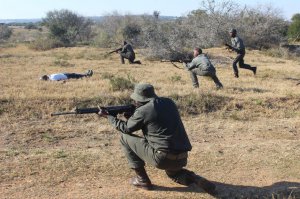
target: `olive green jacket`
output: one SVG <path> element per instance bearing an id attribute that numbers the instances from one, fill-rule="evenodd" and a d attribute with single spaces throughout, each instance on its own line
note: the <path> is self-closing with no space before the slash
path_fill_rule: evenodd
<path id="1" fill-rule="evenodd" d="M 123 46 L 121 52 L 122 53 L 130 53 L 134 54 L 134 52 L 133 47 L 129 44 L 127 44 Z"/>
<path id="2" fill-rule="evenodd" d="M 130 134 L 141 129 L 145 138 L 148 142 L 150 146 L 157 150 L 162 150 L 172 152 L 177 152 L 190 151 L 192 148 L 179 114 L 178 110 L 175 104 L 171 99 L 158 97 L 151 100 L 145 104 L 137 108 L 134 113 L 126 122 L 119 119 L 110 115 L 108 118 L 112 125 L 118 130 L 126 134 Z"/>
<path id="3" fill-rule="evenodd" d="M 208 58 L 205 54 L 201 54 L 199 55 L 193 59 L 191 63 L 186 64 L 187 69 L 190 70 L 197 68 L 201 71 L 214 72 L 215 72 L 215 68 L 214 67 Z"/>
<path id="4" fill-rule="evenodd" d="M 235 51 L 239 53 L 240 52 L 245 51 L 245 47 L 242 39 L 237 36 L 233 38 L 231 38 L 232 47 L 236 50 Z"/>

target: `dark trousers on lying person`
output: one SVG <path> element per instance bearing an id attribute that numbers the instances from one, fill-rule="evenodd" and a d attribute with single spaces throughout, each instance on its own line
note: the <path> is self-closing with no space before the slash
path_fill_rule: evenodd
<path id="1" fill-rule="evenodd" d="M 68 79 L 77 79 L 88 76 L 85 74 L 70 73 L 64 73 L 64 75 L 66 75 Z"/>

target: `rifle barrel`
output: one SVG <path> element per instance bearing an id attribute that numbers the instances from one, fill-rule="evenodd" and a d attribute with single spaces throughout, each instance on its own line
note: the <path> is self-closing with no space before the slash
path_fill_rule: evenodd
<path id="1" fill-rule="evenodd" d="M 59 112 L 51 113 L 51 116 L 63 115 L 72 114 L 76 114 L 78 113 L 74 111 L 72 112 Z"/>

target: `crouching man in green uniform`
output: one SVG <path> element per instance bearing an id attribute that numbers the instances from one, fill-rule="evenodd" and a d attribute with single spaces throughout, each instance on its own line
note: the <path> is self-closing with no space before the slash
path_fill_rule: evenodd
<path id="1" fill-rule="evenodd" d="M 212 64 L 209 59 L 206 55 L 202 53 L 202 49 L 198 48 L 194 48 L 194 58 L 192 61 L 192 62 L 185 64 L 185 67 L 189 70 L 193 85 L 194 88 L 198 88 L 199 86 L 197 75 L 200 76 L 208 76 L 213 80 L 215 84 L 217 89 L 219 89 L 223 88 L 223 86 L 216 75 L 216 70 L 214 66 Z"/>
<path id="2" fill-rule="evenodd" d="M 135 57 L 135 53 L 132 46 L 128 43 L 125 41 L 124 40 L 124 44 L 120 52 L 121 63 L 124 64 L 125 64 L 125 60 L 123 59 L 128 59 L 128 60 L 130 64 L 134 64 Z"/>
<path id="3" fill-rule="evenodd" d="M 171 99 L 157 96 L 152 85 L 148 84 L 137 84 L 131 97 L 135 102 L 137 107 L 133 115 L 127 121 L 123 121 L 113 116 L 109 115 L 105 110 L 101 110 L 98 114 L 108 119 L 112 126 L 121 132 L 121 143 L 124 151 L 129 163 L 129 167 L 135 171 L 136 177 L 131 178 L 131 184 L 137 187 L 149 190 L 154 189 L 144 167 L 145 162 L 159 169 L 165 170 L 167 176 L 177 183 L 188 186 L 194 183 L 210 194 L 215 194 L 215 185 L 209 181 L 184 168 L 187 164 L 188 153 L 192 148 L 177 108 L 175 104 Z M 139 137 L 133 134 L 134 132 L 142 129 L 143 137 Z"/>

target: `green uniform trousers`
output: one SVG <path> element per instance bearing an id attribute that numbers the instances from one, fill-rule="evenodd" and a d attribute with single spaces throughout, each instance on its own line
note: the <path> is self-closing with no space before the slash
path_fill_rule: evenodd
<path id="1" fill-rule="evenodd" d="M 129 63 L 132 64 L 134 63 L 135 55 L 135 53 L 128 52 L 126 53 L 120 53 L 120 55 L 121 63 L 124 64 L 125 62 L 124 58 L 125 59 L 128 59 Z"/>
<path id="2" fill-rule="evenodd" d="M 121 141 L 122 146 L 129 163 L 130 168 L 134 169 L 144 167 L 146 162 L 151 165 L 157 168 L 164 170 L 168 177 L 175 182 L 183 185 L 188 186 L 193 183 L 197 183 L 197 179 L 202 182 L 204 178 L 197 175 L 193 172 L 189 170 L 182 168 L 187 165 L 187 156 L 183 158 L 177 159 L 169 159 L 170 154 L 166 153 L 160 153 L 160 151 L 153 148 L 149 145 L 146 139 L 133 135 L 126 134 L 122 134 Z"/>
<path id="3" fill-rule="evenodd" d="M 197 75 L 200 76 L 207 76 L 211 77 L 215 84 L 217 88 L 222 88 L 223 86 L 216 75 L 216 72 L 214 71 L 201 71 L 200 69 L 196 68 L 191 70 L 190 69 L 190 74 L 192 81 L 194 87 L 199 87 L 199 83 L 198 80 Z"/>
<path id="4" fill-rule="evenodd" d="M 234 60 L 232 65 L 234 72 L 234 73 L 238 75 L 239 70 L 238 72 L 237 62 L 238 63 L 240 68 L 247 69 L 253 71 L 253 67 L 252 67 L 249 65 L 244 63 L 245 50 L 243 50 L 239 52 L 237 56 Z"/>
<path id="5" fill-rule="evenodd" d="M 137 168 L 144 167 L 146 162 L 151 165 L 157 168 L 165 170 L 179 170 L 183 167 L 187 165 L 187 156 L 183 158 L 177 159 L 169 159 L 167 153 L 163 153 L 160 151 L 155 149 L 151 146 L 150 146 L 145 138 L 127 134 L 122 134 L 121 139 L 121 143 L 129 164 L 130 168 Z"/>

